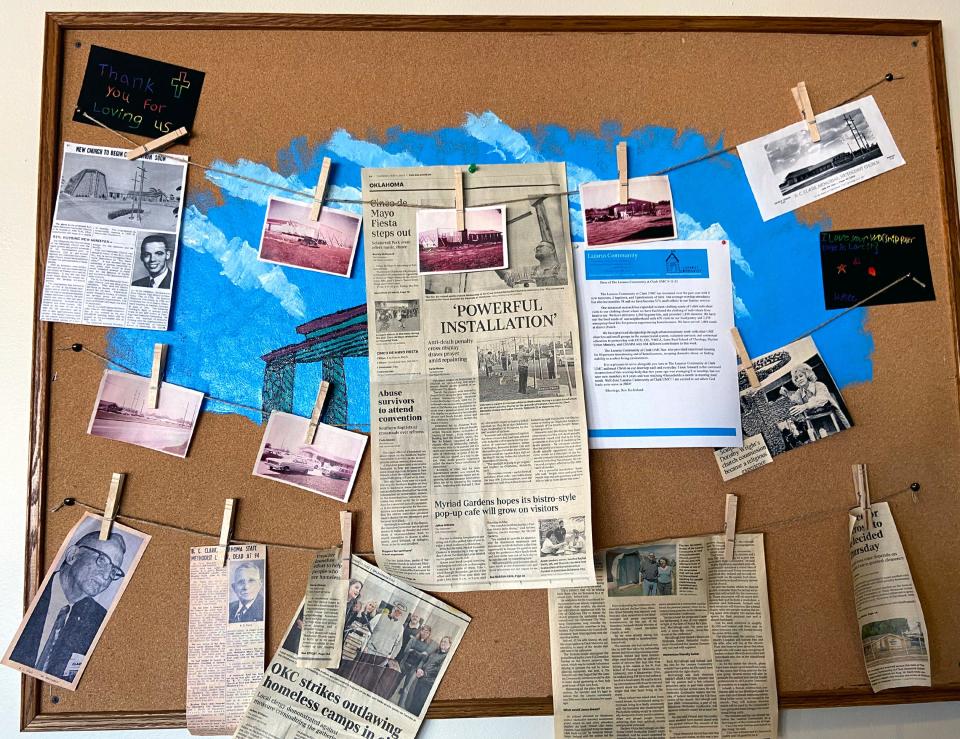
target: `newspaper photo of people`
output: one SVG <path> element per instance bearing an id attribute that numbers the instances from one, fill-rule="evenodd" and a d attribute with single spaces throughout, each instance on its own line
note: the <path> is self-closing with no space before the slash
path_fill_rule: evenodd
<path id="1" fill-rule="evenodd" d="M 658 543 L 628 549 L 614 549 L 606 551 L 606 578 L 608 597 L 661 596 L 677 595 L 677 543 Z"/>
<path id="2" fill-rule="evenodd" d="M 508 401 L 550 397 L 574 397 L 577 392 L 575 355 L 572 333 L 565 336 L 538 337 L 534 336 L 515 336 L 508 338 L 476 342 L 477 352 L 479 398 L 480 402 Z"/>
<path id="3" fill-rule="evenodd" d="M 739 372 L 741 413 L 744 443 L 742 447 L 717 448 L 715 455 L 725 481 L 768 464 L 779 454 L 816 442 L 852 427 L 853 422 L 838 388 L 811 338 L 807 337 L 751 360 L 760 383 L 760 388 L 752 388 L 744 371 Z"/>
<path id="4" fill-rule="evenodd" d="M 350 559 L 350 578 L 345 600 L 329 600 L 327 607 L 345 608 L 337 617 L 345 615 L 340 663 L 338 668 L 318 668 L 298 666 L 297 659 L 305 626 L 303 602 L 299 606 L 237 730 L 235 739 L 292 739 L 294 734 L 316 736 L 415 737 L 439 684 L 452 661 L 470 621 L 470 617 L 355 556 Z"/>
<path id="5" fill-rule="evenodd" d="M 584 534 L 585 530 L 585 516 L 576 516 L 565 519 L 556 518 L 540 519 L 538 523 L 540 540 L 540 556 L 545 557 L 581 554 L 585 552 L 586 543 Z"/>
<path id="6" fill-rule="evenodd" d="M 380 334 L 410 332 L 416 332 L 420 330 L 420 300 L 375 301 L 375 308 L 376 332 Z"/>

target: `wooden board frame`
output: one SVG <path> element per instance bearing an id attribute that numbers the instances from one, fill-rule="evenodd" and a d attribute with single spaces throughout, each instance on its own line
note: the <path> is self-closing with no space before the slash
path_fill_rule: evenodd
<path id="1" fill-rule="evenodd" d="M 948 256 L 951 281 L 949 294 L 941 297 L 950 301 L 955 336 L 960 335 L 960 253 L 957 248 L 960 230 L 941 25 L 940 21 L 761 17 L 558 17 L 522 16 L 490 17 L 350 15 L 329 16 L 252 14 L 148 13 L 48 13 L 45 28 L 38 190 L 35 316 L 32 371 L 28 517 L 26 534 L 24 597 L 27 603 L 34 597 L 43 576 L 44 518 L 47 505 L 45 473 L 48 457 L 51 332 L 49 325 L 39 321 L 40 289 L 58 185 L 56 176 L 62 144 L 59 136 L 64 35 L 72 30 L 297 30 L 467 32 L 473 31 L 518 32 L 712 32 L 913 36 L 929 42 L 940 175 L 942 181 L 941 204 L 950 245 Z M 186 726 L 183 712 L 42 713 L 39 680 L 23 677 L 21 700 L 21 729 L 29 731 L 84 729 L 173 728 Z M 837 691 L 780 695 L 781 708 L 900 703 L 960 699 L 960 684 L 937 688 L 892 690 L 876 694 L 859 691 Z M 553 706 L 549 696 L 502 701 L 437 701 L 430 707 L 429 718 L 550 714 Z"/>

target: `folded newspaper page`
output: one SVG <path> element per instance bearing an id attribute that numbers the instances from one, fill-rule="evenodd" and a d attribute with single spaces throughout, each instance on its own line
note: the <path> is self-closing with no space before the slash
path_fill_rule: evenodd
<path id="1" fill-rule="evenodd" d="M 410 739 L 417 734 L 428 707 L 470 621 L 470 617 L 353 556 L 350 575 L 362 586 L 356 598 L 365 604 L 347 624 L 342 636 L 342 657 L 338 669 L 315 669 L 297 666 L 296 661 L 303 628 L 303 605 L 299 608 L 235 734 L 233 739 L 293 739 L 347 737 L 369 739 Z"/>
<path id="2" fill-rule="evenodd" d="M 126 159 L 126 150 L 69 143 L 65 143 L 61 179 L 46 261 L 40 318 L 45 321 L 158 330 L 167 330 L 186 179 L 187 157 L 155 153 L 131 161 Z"/>
<path id="3" fill-rule="evenodd" d="M 299 667 L 334 668 L 340 666 L 342 639 L 346 618 L 358 602 L 358 596 L 362 589 L 362 583 L 358 580 L 341 578 L 340 548 L 332 548 L 317 553 L 310 571 L 303 608 L 303 625 L 296 662 Z"/>
<path id="4" fill-rule="evenodd" d="M 221 735 L 233 732 L 260 683 L 265 659 L 265 576 L 267 547 L 261 543 L 229 546 L 226 566 L 221 566 L 217 546 L 194 547 L 190 551 L 190 597 L 187 678 L 186 718 L 188 730 L 195 735 Z"/>
<path id="5" fill-rule="evenodd" d="M 362 170 L 368 311 L 375 319 L 370 333 L 373 524 L 376 561 L 388 572 L 432 591 L 448 591 L 571 586 L 593 584 L 590 485 L 578 323 L 567 209 L 565 165 L 558 163 L 484 166 L 464 179 L 465 228 L 455 229 L 453 167 Z"/>
<path id="6" fill-rule="evenodd" d="M 549 606 L 556 738 L 578 739 L 619 736 L 776 738 L 778 708 L 762 534 L 737 535 L 734 561 L 723 561 L 724 536 L 714 536 L 669 540 L 596 552 L 598 586 L 549 590 Z"/>
<path id="7" fill-rule="evenodd" d="M 930 685 L 930 665 L 925 620 L 900 538 L 888 502 L 872 504 L 872 529 L 866 530 L 861 509 L 855 508 L 849 517 L 851 566 L 853 578 L 855 604 L 867 675 L 874 692 L 892 688 Z"/>

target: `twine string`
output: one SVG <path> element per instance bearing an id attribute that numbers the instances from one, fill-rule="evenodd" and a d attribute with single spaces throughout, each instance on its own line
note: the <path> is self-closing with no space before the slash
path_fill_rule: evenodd
<path id="1" fill-rule="evenodd" d="M 189 166 L 217 174 L 230 177 L 286 193 L 310 201 L 314 200 L 315 192 L 295 189 L 274 182 L 270 182 L 187 159 L 185 163 Z M 382 199 L 368 200 L 353 198 L 336 198 L 324 196 L 322 202 L 327 203 L 365 205 L 381 205 L 387 207 L 425 209 L 449 209 L 450 205 L 442 205 L 422 203 L 407 203 Z M 737 146 L 732 145 L 656 171 L 643 176 L 658 176 L 713 159 L 736 150 Z M 573 189 L 477 204 L 470 207 L 481 207 L 529 202 L 531 198 L 561 197 L 579 195 L 579 189 Z M 853 96 L 831 107 L 838 107 L 858 99 L 871 90 L 887 82 L 892 82 L 905 79 L 904 75 L 898 75 L 888 72 L 883 78 L 869 85 Z M 114 134 L 127 143 L 133 146 L 139 145 L 120 132 L 86 112 L 78 108 L 77 111 L 86 119 Z"/>

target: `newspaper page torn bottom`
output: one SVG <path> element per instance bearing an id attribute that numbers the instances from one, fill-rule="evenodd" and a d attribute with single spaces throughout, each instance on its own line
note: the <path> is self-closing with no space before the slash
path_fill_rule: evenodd
<path id="1" fill-rule="evenodd" d="M 358 737 L 365 739 L 410 739 L 416 735 L 430 703 L 470 621 L 469 616 L 387 574 L 356 556 L 351 559 L 351 576 L 362 584 L 359 597 L 367 605 L 345 626 L 340 665 L 337 669 L 313 669 L 296 665 L 304 619 L 303 604 L 293 620 L 235 734 L 235 739 L 288 739 Z"/>
<path id="2" fill-rule="evenodd" d="M 596 556 L 598 586 L 549 590 L 549 603 L 556 739 L 594 739 L 598 737 L 727 737 L 771 739 L 777 736 L 778 708 L 762 534 L 737 535 L 734 561 L 723 560 L 724 538 L 720 536 L 668 540 L 601 551 Z"/>
<path id="3" fill-rule="evenodd" d="M 849 517 L 851 567 L 853 578 L 855 604 L 866 670 L 873 691 L 912 686 L 930 686 L 930 665 L 925 621 L 904 550 L 888 502 L 872 504 L 872 529 L 866 529 L 861 508 L 854 509 Z"/>

